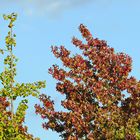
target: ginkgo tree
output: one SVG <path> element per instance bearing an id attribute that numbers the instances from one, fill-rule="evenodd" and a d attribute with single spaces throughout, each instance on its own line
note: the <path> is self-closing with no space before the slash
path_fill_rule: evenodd
<path id="1" fill-rule="evenodd" d="M 61 68 L 57 65 L 53 65 L 49 70 L 49 73 L 58 81 L 56 85 L 56 90 L 66 97 L 60 104 L 69 111 L 55 111 L 54 105 L 54 101 L 50 99 L 50 97 L 44 94 L 40 95 L 40 100 L 44 105 L 35 105 L 37 115 L 40 114 L 43 119 L 47 119 L 47 122 L 43 123 L 43 128 L 52 130 L 57 132 L 61 134 L 62 139 L 67 140 L 134 140 L 140 140 L 140 81 L 138 81 L 133 77 L 128 74 L 131 72 L 132 66 L 132 61 L 131 57 L 126 54 L 122 53 L 115 53 L 114 49 L 108 46 L 106 41 L 97 39 L 93 37 L 89 30 L 82 24 L 81 24 L 79 28 L 83 38 L 86 39 L 86 43 L 84 43 L 80 40 L 74 37 L 71 42 L 82 51 L 83 55 L 77 54 L 73 56 L 70 55 L 70 51 L 63 46 L 58 47 L 53 45 L 52 51 L 56 58 L 60 58 L 65 68 Z M 126 93 L 130 95 L 127 98 L 125 95 Z"/>
<path id="2" fill-rule="evenodd" d="M 14 50 L 16 46 L 16 42 L 15 38 L 16 36 L 13 32 L 14 23 L 17 17 L 17 14 L 13 13 L 12 14 L 6 15 L 3 16 L 5 20 L 8 20 L 9 22 L 8 26 L 9 28 L 8 34 L 5 39 L 5 47 L 0 49 L 1 54 L 5 56 L 4 59 L 4 66 L 3 70 L 0 74 L 0 80 L 1 84 L 0 93 L 0 140 L 37 140 L 40 138 L 35 138 L 30 134 L 26 131 L 28 127 L 24 125 L 24 122 L 26 111 L 28 107 L 28 101 L 27 97 L 30 95 L 35 97 L 39 97 L 38 96 L 40 92 L 39 89 L 44 88 L 45 88 L 45 81 L 39 81 L 32 83 L 20 83 L 16 82 L 15 77 L 17 73 L 16 70 L 16 65 L 18 60 L 14 54 L 13 55 L 13 50 Z M 23 97 L 22 101 L 18 105 L 17 109 L 14 109 L 14 102 L 16 101 L 17 97 Z"/>

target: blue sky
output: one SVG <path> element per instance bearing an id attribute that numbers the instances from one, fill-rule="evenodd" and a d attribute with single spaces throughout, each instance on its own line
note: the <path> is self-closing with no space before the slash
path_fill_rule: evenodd
<path id="1" fill-rule="evenodd" d="M 62 66 L 61 61 L 56 59 L 51 52 L 50 46 L 53 45 L 58 45 L 56 46 L 64 45 L 67 49 L 71 50 L 73 54 L 81 52 L 71 44 L 71 40 L 74 35 L 80 39 L 82 38 L 78 30 L 78 27 L 81 23 L 87 26 L 94 36 L 107 41 L 109 46 L 115 48 L 116 52 L 122 52 L 126 53 L 132 57 L 133 61 L 133 69 L 131 73 L 134 76 L 138 79 L 140 79 L 140 64 L 139 60 L 140 54 L 140 46 L 139 42 L 140 38 L 140 1 L 138 0 L 97 0 L 19 0 L 5 0 L 0 2 L 0 45 L 3 46 L 4 44 L 4 38 L 7 33 L 7 22 L 3 20 L 2 15 L 3 14 L 14 12 L 18 13 L 18 17 L 16 22 L 14 31 L 17 36 L 17 45 L 15 51 L 15 53 L 19 60 L 17 67 L 18 73 L 17 78 L 16 78 L 18 82 L 33 82 L 39 80 L 46 80 L 47 84 L 46 89 L 40 91 L 49 95 L 55 100 L 56 106 L 56 110 L 61 110 L 64 108 L 60 107 L 60 101 L 65 98 L 55 91 L 55 85 L 56 81 L 48 73 L 48 69 L 52 64 L 56 63 Z M 39 116 L 36 116 L 34 112 L 34 104 L 38 102 L 39 104 L 39 101 L 31 97 L 29 99 L 29 105 L 30 107 L 27 112 L 26 119 L 26 125 L 28 125 L 29 131 L 32 134 L 41 138 L 41 140 L 62 140 L 57 133 L 50 131 L 43 130 L 41 126 L 42 121 Z M 14 105 L 17 106 L 17 101 Z"/>

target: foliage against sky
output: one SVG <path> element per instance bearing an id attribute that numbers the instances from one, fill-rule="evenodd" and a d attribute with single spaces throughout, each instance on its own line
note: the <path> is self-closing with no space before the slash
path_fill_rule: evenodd
<path id="1" fill-rule="evenodd" d="M 54 63 L 61 65 L 61 61 L 54 58 L 51 52 L 50 45 L 59 45 L 63 44 L 67 49 L 72 51 L 73 54 L 81 52 L 73 46 L 70 42 L 70 38 L 74 35 L 80 38 L 79 32 L 76 30 L 80 23 L 82 23 L 88 27 L 92 31 L 93 35 L 106 40 L 110 46 L 112 46 L 115 50 L 115 52 L 124 52 L 128 54 L 132 57 L 133 61 L 132 65 L 133 69 L 131 74 L 139 79 L 140 79 L 139 68 L 140 70 L 139 56 L 140 48 L 138 42 L 140 39 L 140 27 L 139 29 L 140 22 L 139 18 L 140 12 L 140 0 L 116 0 L 93 0 L 89 1 L 85 4 L 81 4 L 78 6 L 71 6 L 71 8 L 64 8 L 61 12 L 57 11 L 58 15 L 53 16 L 53 8 L 51 13 L 46 11 L 41 15 L 42 11 L 36 10 L 32 10 L 32 6 L 30 6 L 30 1 L 26 6 L 14 3 L 14 0 L 6 1 L 0 1 L 0 12 L 1 16 L 0 21 L 1 24 L 0 29 L 1 33 L 0 38 L 0 46 L 3 46 L 4 42 L 4 39 L 7 34 L 6 22 L 3 22 L 2 16 L 3 14 L 15 12 L 18 13 L 18 18 L 16 24 L 15 32 L 17 35 L 16 39 L 17 43 L 17 47 L 15 52 L 16 56 L 21 59 L 17 64 L 17 70 L 18 74 L 16 78 L 17 82 L 33 82 L 39 80 L 47 80 L 47 88 L 41 92 L 46 93 L 51 96 L 55 101 L 55 109 L 60 111 L 64 109 L 60 106 L 61 100 L 65 98 L 63 95 L 58 97 L 57 91 L 55 89 L 55 82 L 51 76 L 47 74 L 47 69 Z M 30 127 L 28 127 L 29 132 L 39 137 L 43 140 L 47 137 L 49 139 L 54 139 L 61 140 L 57 133 L 43 130 L 41 126 L 42 121 L 39 116 L 35 116 L 33 107 L 35 102 L 39 102 L 36 98 L 29 97 L 29 108 L 26 115 L 26 125 Z M 19 97 L 15 103 L 15 109 L 20 101 Z M 28 14 L 27 9 L 29 9 L 29 11 L 33 11 L 32 14 Z M 34 123 L 36 120 L 38 124 Z M 36 3 L 32 4 L 35 5 Z"/>
<path id="2" fill-rule="evenodd" d="M 132 69 L 132 61 L 131 57 L 124 53 L 115 53 L 114 48 L 108 46 L 106 41 L 97 39 L 93 37 L 89 30 L 82 24 L 78 27 L 83 37 L 87 43 L 84 43 L 80 40 L 74 37 L 71 42 L 82 51 L 82 55 L 77 54 L 71 58 L 70 51 L 63 46 L 58 47 L 56 46 L 52 46 L 52 51 L 55 57 L 61 60 L 65 68 L 61 68 L 56 64 L 49 69 L 49 73 L 58 81 L 56 85 L 56 90 L 62 94 L 64 94 L 66 98 L 61 101 L 61 105 L 69 111 L 60 111 L 62 112 L 55 111 L 54 106 L 55 102 L 51 100 L 48 96 L 44 94 L 40 95 L 40 100 L 43 102 L 43 106 L 35 105 L 36 113 L 40 115 L 42 119 L 46 119 L 49 120 L 41 125 L 46 129 L 50 129 L 59 133 L 63 140 L 80 140 L 78 139 L 86 140 L 118 140 L 123 139 L 136 140 L 140 139 L 140 81 L 138 81 L 133 77 L 129 75 Z M 124 92 L 125 91 L 130 95 L 128 98 Z M 68 70 L 64 69 L 68 67 Z"/>
<path id="3" fill-rule="evenodd" d="M 5 45 L 0 50 L 1 53 L 4 57 L 4 53 L 6 56 L 4 59 L 4 65 L 3 70 L 0 74 L 1 89 L 0 90 L 0 140 L 34 140 L 33 135 L 27 133 L 28 127 L 24 125 L 26 111 L 28 107 L 27 103 L 28 103 L 27 97 L 30 96 L 38 97 L 39 92 L 39 88 L 40 89 L 45 87 L 45 81 L 39 81 L 32 83 L 20 83 L 16 82 L 15 78 L 17 74 L 16 69 L 17 59 L 13 52 L 16 46 L 16 42 L 15 37 L 17 36 L 13 32 L 14 23 L 17 17 L 17 14 L 13 13 L 8 15 L 3 15 L 4 19 L 9 21 L 8 27 L 9 29 L 8 34 L 5 38 Z M 14 103 L 18 97 L 23 97 L 16 110 L 14 110 Z M 37 140 L 36 137 L 35 140 Z"/>

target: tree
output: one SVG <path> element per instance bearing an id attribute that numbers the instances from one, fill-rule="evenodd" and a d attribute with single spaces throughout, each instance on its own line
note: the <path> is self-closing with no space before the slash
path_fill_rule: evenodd
<path id="1" fill-rule="evenodd" d="M 83 38 L 85 38 L 87 43 L 84 43 L 80 40 L 74 37 L 71 42 L 82 51 L 83 55 L 77 54 L 73 56 L 70 56 L 70 51 L 63 46 L 58 47 L 53 45 L 52 51 L 56 58 L 60 58 L 64 66 L 70 70 L 65 70 L 65 68 L 61 68 L 60 69 L 58 65 L 54 65 L 49 69 L 49 73 L 58 81 L 56 85 L 56 90 L 66 97 L 65 100 L 61 101 L 61 105 L 69 111 L 55 111 L 54 106 L 54 101 L 50 99 L 50 97 L 44 94 L 40 95 L 40 100 L 43 104 L 43 106 L 35 104 L 36 112 L 38 114 L 40 114 L 43 119 L 48 119 L 48 121 L 43 124 L 43 128 L 52 130 L 57 132 L 61 134 L 60 136 L 65 140 L 125 140 L 136 140 L 140 139 L 140 81 L 138 81 L 133 77 L 128 75 L 131 71 L 132 67 L 132 59 L 127 55 L 123 53 L 115 53 L 114 49 L 108 46 L 106 41 L 94 38 L 90 32 L 85 26 L 81 24 L 79 28 Z M 129 97 L 125 97 L 125 93 L 129 94 Z"/>
<path id="2" fill-rule="evenodd" d="M 1 49 L 0 48 L 0 52 L 6 56 L 4 59 L 4 68 L 3 72 L 0 73 L 0 79 L 2 87 L 1 86 L 0 93 L 0 140 L 36 140 L 39 138 L 35 138 L 30 134 L 26 131 L 28 127 L 23 125 L 25 117 L 26 111 L 28 107 L 27 103 L 28 103 L 27 97 L 30 95 L 36 97 L 38 97 L 39 93 L 39 89 L 44 88 L 45 88 L 45 81 L 40 81 L 32 83 L 19 83 L 15 81 L 16 71 L 16 67 L 17 59 L 15 55 L 13 54 L 13 50 L 16 46 L 16 43 L 15 38 L 16 36 L 17 35 L 13 34 L 13 30 L 14 22 L 18 16 L 14 13 L 11 14 L 3 16 L 5 20 L 10 20 L 10 22 L 8 26 L 9 30 L 8 34 L 5 39 L 6 47 L 7 48 Z M 17 110 L 14 109 L 14 102 L 16 101 L 17 97 L 21 97 L 25 98 L 19 103 Z"/>

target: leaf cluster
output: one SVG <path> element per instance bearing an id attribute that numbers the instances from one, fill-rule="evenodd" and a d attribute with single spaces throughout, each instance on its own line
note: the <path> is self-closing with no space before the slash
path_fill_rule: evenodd
<path id="1" fill-rule="evenodd" d="M 17 73 L 16 70 L 17 59 L 15 55 L 13 53 L 13 46 L 15 47 L 16 45 L 15 34 L 13 34 L 13 29 L 14 23 L 17 17 L 17 14 L 13 13 L 12 14 L 3 16 L 5 20 L 9 20 L 10 22 L 8 26 L 9 30 L 8 34 L 5 39 L 5 44 L 6 44 L 4 49 L 0 49 L 1 54 L 5 54 L 6 56 L 4 59 L 4 69 L 0 74 L 1 89 L 0 90 L 0 140 L 39 140 L 39 138 L 34 138 L 33 135 L 29 134 L 27 130 L 28 130 L 28 126 L 24 126 L 24 122 L 26 113 L 26 111 L 28 108 L 28 101 L 27 97 L 30 95 L 36 97 L 38 97 L 41 88 L 45 88 L 45 81 L 39 81 L 31 83 L 20 83 L 16 82 L 15 77 Z M 15 111 L 14 108 L 14 102 L 16 101 L 17 97 L 21 97 L 23 98 L 19 104 L 17 109 Z"/>
<path id="2" fill-rule="evenodd" d="M 52 51 L 55 57 L 60 59 L 65 67 L 70 70 L 65 70 L 65 68 L 61 68 L 60 69 L 58 65 L 54 65 L 49 69 L 49 73 L 59 82 L 56 85 L 56 90 L 67 97 L 60 104 L 69 111 L 55 111 L 53 101 L 45 95 L 40 95 L 40 101 L 43 102 L 43 106 L 39 105 L 35 105 L 36 113 L 41 115 L 41 118 L 49 120 L 42 125 L 46 129 L 50 129 L 57 132 L 61 134 L 60 136 L 65 140 L 80 140 L 78 139 L 87 140 L 139 140 L 140 138 L 140 81 L 138 81 L 133 77 L 128 75 L 131 71 L 132 67 L 132 61 L 131 57 L 126 54 L 122 53 L 115 53 L 114 49 L 108 46 L 106 41 L 97 39 L 93 37 L 89 30 L 82 24 L 78 27 L 83 37 L 86 41 L 85 43 L 75 37 L 72 39 L 72 43 L 81 50 L 83 55 L 77 54 L 73 56 L 70 55 L 70 51 L 63 46 L 58 47 L 56 46 L 52 46 Z M 124 91 L 131 96 L 125 97 Z"/>

